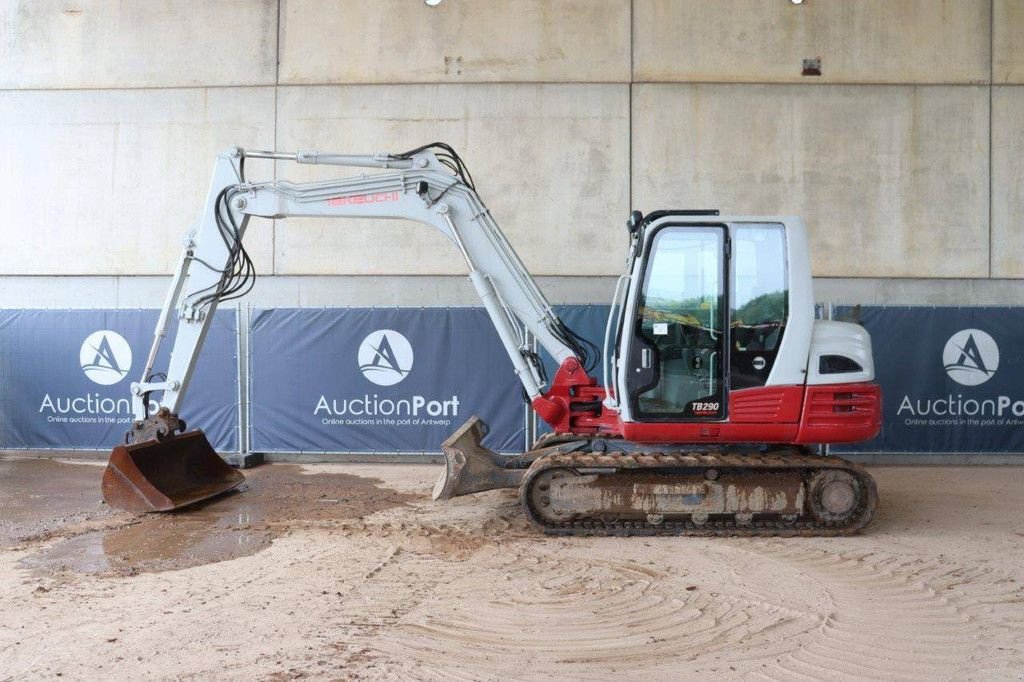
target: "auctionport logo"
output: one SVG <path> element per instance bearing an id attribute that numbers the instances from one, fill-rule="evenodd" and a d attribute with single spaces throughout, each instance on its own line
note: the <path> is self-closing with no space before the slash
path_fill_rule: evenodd
<path id="1" fill-rule="evenodd" d="M 897 416 L 904 418 L 904 426 L 1000 427 L 1024 425 L 1024 399 L 1008 395 L 966 394 L 949 392 L 942 396 L 921 397 L 905 394 L 897 410 Z M 948 339 L 942 353 L 943 366 L 950 379 L 963 386 L 972 387 L 985 383 L 995 374 L 999 366 L 1000 355 L 997 343 L 987 332 L 973 328 L 959 330 Z"/>
<path id="2" fill-rule="evenodd" d="M 375 384 L 382 386 L 394 385 L 402 381 L 412 369 L 414 357 L 411 345 L 404 335 L 394 330 L 385 329 L 372 332 L 361 342 L 358 352 L 359 369 L 366 379 Z"/>
<path id="3" fill-rule="evenodd" d="M 965 386 L 976 386 L 988 381 L 998 368 L 1000 358 L 998 345 L 988 333 L 978 329 L 964 329 L 952 335 L 946 344 L 943 353 L 943 365 L 949 377 L 956 382 Z"/>
<path id="4" fill-rule="evenodd" d="M 122 336 L 115 332 L 108 330 L 99 330 L 88 336 L 83 343 L 80 350 L 80 365 L 86 376 L 95 383 L 103 385 L 112 385 L 121 381 L 130 372 L 132 361 L 132 352 L 129 344 Z"/>
<path id="5" fill-rule="evenodd" d="M 320 418 L 321 424 L 335 426 L 370 426 L 403 427 L 450 426 L 452 419 L 459 416 L 459 397 L 456 393 L 448 397 L 405 394 L 400 388 L 388 394 L 369 393 L 331 397 L 321 393 L 313 410 L 313 415 Z M 402 381 L 410 374 L 414 360 L 412 346 L 405 336 L 393 329 L 379 329 L 367 335 L 359 345 L 357 354 L 359 370 L 368 381 L 380 386 L 392 386 Z"/>
<path id="6" fill-rule="evenodd" d="M 98 390 L 75 396 L 45 393 L 37 411 L 45 416 L 47 423 L 86 424 L 123 424 L 132 421 L 130 400 L 126 397 L 116 398 L 104 397 Z M 85 375 L 94 383 L 106 386 L 111 386 L 123 380 L 130 371 L 132 363 L 132 352 L 128 343 L 119 333 L 109 330 L 100 330 L 89 335 L 84 341 L 80 349 L 80 366 Z M 155 401 L 150 401 L 151 411 L 157 408 Z"/>

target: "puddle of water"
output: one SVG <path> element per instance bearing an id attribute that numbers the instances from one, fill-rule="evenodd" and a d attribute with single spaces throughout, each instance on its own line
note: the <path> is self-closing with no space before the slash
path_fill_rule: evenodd
<path id="1" fill-rule="evenodd" d="M 44 536 L 71 522 L 108 513 L 102 502 L 100 483 L 103 470 L 100 466 L 59 461 L 48 459 L 0 458 L 0 548 L 14 546 L 28 539 Z"/>
<path id="2" fill-rule="evenodd" d="M 415 497 L 377 486 L 382 481 L 345 474 L 302 474 L 299 466 L 290 465 L 268 465 L 246 472 L 247 481 L 240 490 L 179 512 L 132 517 L 125 525 L 112 530 L 94 531 L 62 541 L 23 560 L 23 565 L 46 571 L 72 570 L 77 572 L 130 574 L 179 569 L 251 555 L 269 545 L 272 540 L 291 528 L 310 522 L 361 517 L 383 509 L 399 506 Z"/>

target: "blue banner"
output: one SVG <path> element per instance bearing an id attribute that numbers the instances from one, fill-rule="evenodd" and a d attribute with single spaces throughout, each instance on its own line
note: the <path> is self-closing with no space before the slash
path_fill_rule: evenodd
<path id="1" fill-rule="evenodd" d="M 878 307 L 837 307 L 832 318 L 860 323 L 871 333 L 877 380 L 883 388 L 883 427 L 879 438 L 863 443 L 831 447 L 835 453 L 869 452 L 894 453 L 1024 453 L 1024 321 L 1024 308 Z"/>
<path id="2" fill-rule="evenodd" d="M 0 310 L 0 447 L 10 449 L 108 449 L 121 442 L 133 419 L 128 386 L 139 378 L 151 345 L 158 310 L 25 310 Z M 181 416 L 191 426 L 203 428 L 214 447 L 223 452 L 238 451 L 239 387 L 237 348 L 237 313 L 233 310 L 218 311 L 203 347 Z M 155 366 L 165 369 L 175 330 L 173 326 Z"/>
<path id="3" fill-rule="evenodd" d="M 251 450 L 260 452 L 440 453 L 440 444 L 472 415 L 478 415 L 491 426 L 485 445 L 499 452 L 522 452 L 524 444 L 524 405 L 521 385 L 485 311 L 475 308 L 383 309 L 345 308 L 341 309 L 279 309 L 253 310 L 250 322 L 250 404 Z"/>

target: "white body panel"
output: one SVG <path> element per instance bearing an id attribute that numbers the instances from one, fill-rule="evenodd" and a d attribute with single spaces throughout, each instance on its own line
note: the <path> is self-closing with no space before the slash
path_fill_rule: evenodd
<path id="1" fill-rule="evenodd" d="M 874 381 L 875 376 L 870 335 L 862 326 L 853 323 L 821 320 L 815 320 L 810 342 L 810 352 L 807 368 L 807 384 L 815 385 Z M 851 359 L 860 365 L 863 371 L 822 374 L 819 372 L 820 358 L 825 355 L 838 355 Z"/>
<path id="2" fill-rule="evenodd" d="M 776 360 L 765 386 L 805 384 L 812 328 L 814 323 L 815 307 L 806 228 L 799 217 L 788 216 L 775 219 L 744 219 L 735 222 L 780 222 L 785 226 L 787 251 L 787 274 L 789 298 L 789 316 Z"/>

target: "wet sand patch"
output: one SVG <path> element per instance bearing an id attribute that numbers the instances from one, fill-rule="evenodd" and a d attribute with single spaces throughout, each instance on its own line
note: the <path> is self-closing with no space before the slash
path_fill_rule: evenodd
<path id="1" fill-rule="evenodd" d="M 380 480 L 339 473 L 307 475 L 296 465 L 269 465 L 246 472 L 247 482 L 235 492 L 177 512 L 132 516 L 124 514 L 124 523 L 113 529 L 92 530 L 58 542 L 22 560 L 22 565 L 46 572 L 69 570 L 82 573 L 127 575 L 181 569 L 251 555 L 265 548 L 277 537 L 296 528 L 361 517 L 386 509 L 402 506 L 418 496 L 397 492 L 380 486 Z"/>
<path id="2" fill-rule="evenodd" d="M 0 458 L 0 548 L 14 547 L 28 541 L 46 538 L 68 526 L 84 521 L 111 515 L 110 510 L 103 504 L 100 489 L 103 468 L 94 464 L 74 463 L 49 459 L 13 458 Z"/>

